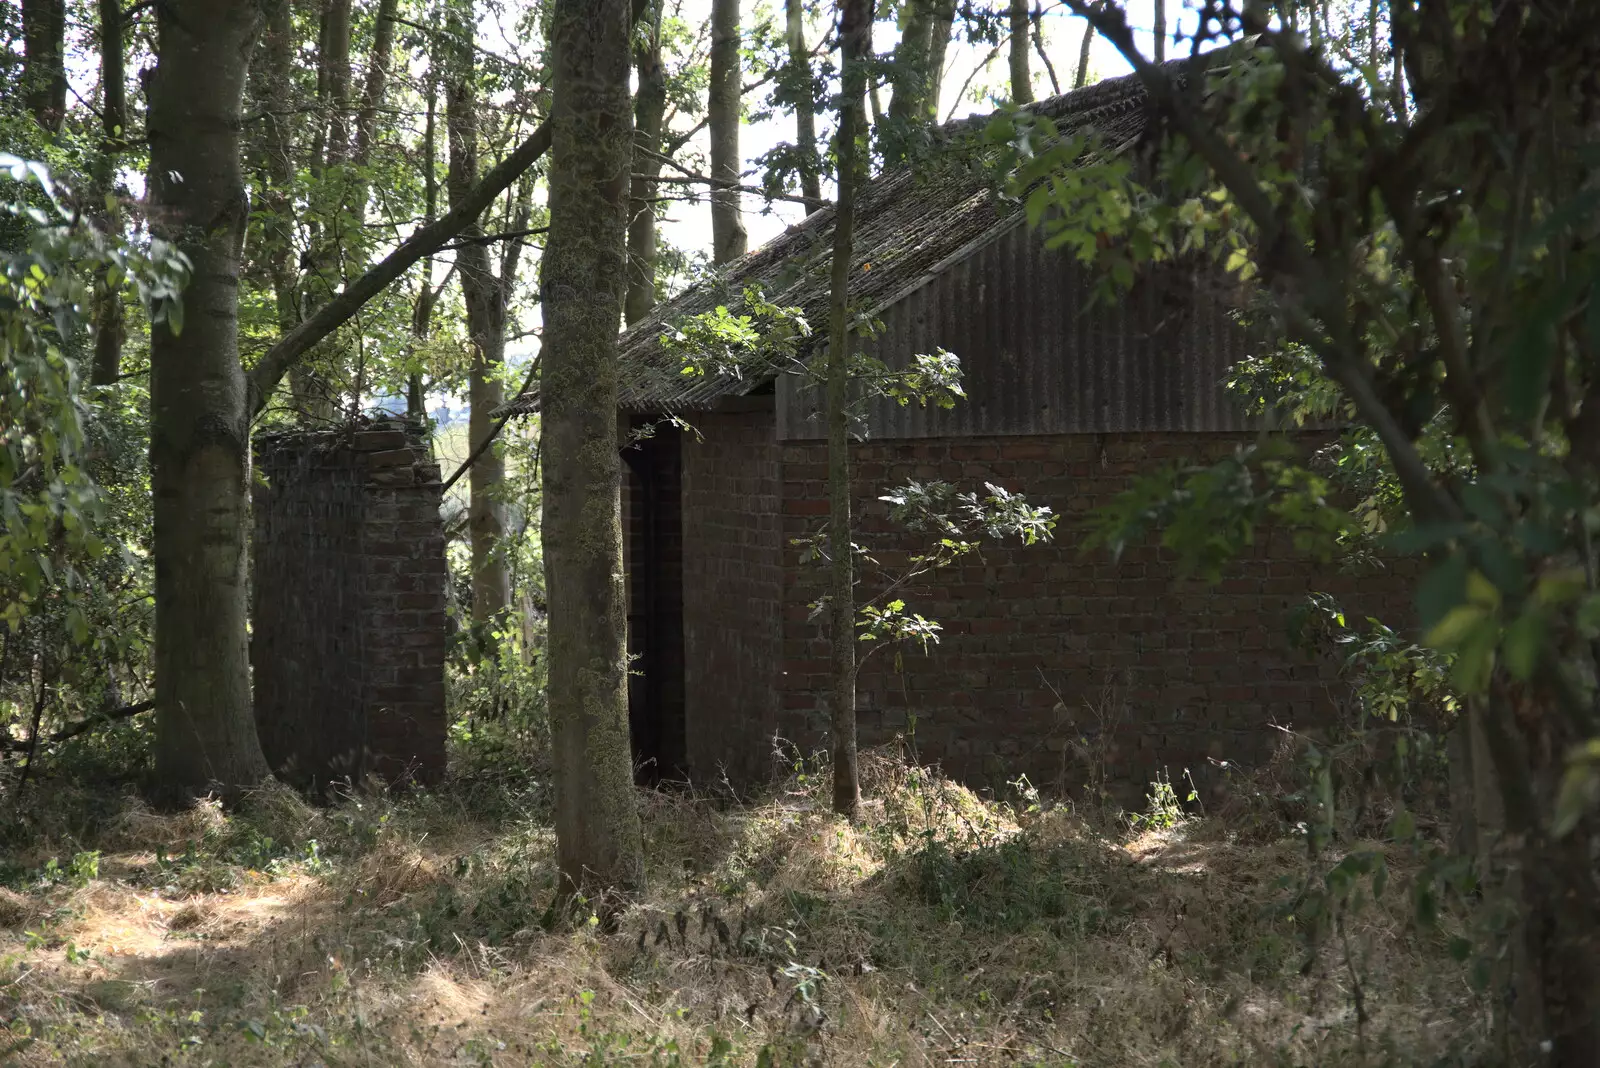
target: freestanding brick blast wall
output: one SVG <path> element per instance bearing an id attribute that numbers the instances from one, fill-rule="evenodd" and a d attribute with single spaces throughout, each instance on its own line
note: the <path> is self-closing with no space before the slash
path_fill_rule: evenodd
<path id="1" fill-rule="evenodd" d="M 436 781 L 445 767 L 446 572 L 439 469 L 415 425 L 392 421 L 333 431 L 261 436 L 256 445 L 252 658 L 258 731 L 270 765 L 283 779 L 319 795 L 335 782 L 377 776 L 392 784 Z"/>

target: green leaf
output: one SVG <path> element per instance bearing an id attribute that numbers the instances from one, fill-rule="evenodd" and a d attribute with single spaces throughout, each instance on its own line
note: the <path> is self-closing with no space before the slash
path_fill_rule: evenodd
<path id="1" fill-rule="evenodd" d="M 1470 631 L 1457 649 L 1451 675 L 1452 680 L 1457 689 L 1468 695 L 1480 693 L 1486 689 L 1494 666 L 1498 629 L 1491 619 L 1486 619 Z"/>
<path id="2" fill-rule="evenodd" d="M 1593 760 L 1580 760 L 1571 764 L 1565 773 L 1556 799 L 1552 824 L 1552 834 L 1559 839 L 1571 833 L 1586 813 L 1600 801 L 1600 769 Z"/>
<path id="3" fill-rule="evenodd" d="M 1390 833 L 1392 840 L 1399 842 L 1408 842 L 1414 838 L 1416 831 L 1415 819 L 1412 813 L 1407 809 L 1401 808 L 1395 815 L 1392 821 Z"/>
<path id="4" fill-rule="evenodd" d="M 1458 605 L 1447 613 L 1444 618 L 1428 631 L 1424 638 L 1426 644 L 1443 651 L 1451 651 L 1461 645 L 1491 617 L 1489 611 L 1481 605 L 1468 603 Z"/>
<path id="5" fill-rule="evenodd" d="M 1418 587 L 1417 604 L 1423 627 L 1430 628 L 1444 618 L 1452 609 L 1466 600 L 1468 562 L 1464 554 L 1456 553 L 1434 567 L 1423 577 Z"/>
<path id="6" fill-rule="evenodd" d="M 1507 667 L 1517 679 L 1526 681 L 1533 676 L 1537 668 L 1544 645 L 1547 628 L 1545 613 L 1530 605 L 1506 630 L 1502 646 Z"/>

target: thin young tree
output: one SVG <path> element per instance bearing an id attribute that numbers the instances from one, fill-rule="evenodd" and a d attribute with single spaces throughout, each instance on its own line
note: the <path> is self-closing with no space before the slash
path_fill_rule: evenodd
<path id="1" fill-rule="evenodd" d="M 1088 82 L 1091 47 L 1096 30 L 1093 22 L 1086 20 L 1086 25 L 1081 41 L 1078 62 L 1074 80 L 1074 89 L 1080 89 L 1086 86 Z"/>
<path id="2" fill-rule="evenodd" d="M 617 445 L 618 337 L 626 285 L 627 202 L 633 154 L 630 87 L 631 25 L 629 0 L 556 0 L 552 10 L 553 138 L 549 183 L 550 228 L 542 261 L 544 337 L 541 378 L 541 447 L 545 478 L 542 525 L 549 618 L 548 693 L 556 774 L 555 814 L 558 864 L 564 894 L 596 894 L 608 902 L 643 885 L 641 826 L 634 796 L 627 712 L 625 616 L 620 509 L 620 462 Z"/>
<path id="3" fill-rule="evenodd" d="M 121 152 L 128 139 L 125 60 L 126 56 L 125 18 L 121 0 L 99 0 L 101 75 L 101 142 L 94 166 L 92 187 L 96 201 L 91 209 L 100 215 L 102 229 L 111 234 L 121 231 L 120 211 L 117 206 L 117 170 Z M 104 271 L 95 294 L 94 323 L 94 353 L 91 375 L 92 385 L 110 385 L 119 380 L 124 333 L 122 298 L 118 289 L 105 284 Z"/>
<path id="4" fill-rule="evenodd" d="M 713 263 L 724 264 L 743 255 L 747 247 L 747 235 L 740 209 L 740 195 L 736 188 L 741 179 L 740 137 L 741 109 L 740 16 L 738 0 L 712 0 L 708 119 L 712 189 L 710 194 L 713 235 Z"/>
<path id="5" fill-rule="evenodd" d="M 59 132 L 65 116 L 68 85 L 65 68 L 66 0 L 21 0 L 21 15 L 24 47 L 22 85 L 25 106 L 41 127 L 53 133 Z"/>
<path id="6" fill-rule="evenodd" d="M 808 214 L 819 210 L 823 207 L 818 160 L 815 108 L 812 97 L 812 70 L 809 50 L 805 36 L 805 0 L 785 0 L 786 24 L 786 40 L 789 56 L 789 68 L 785 75 L 793 93 L 796 127 L 796 143 L 801 157 L 799 167 L 802 193 Z"/>
<path id="7" fill-rule="evenodd" d="M 929 57 L 934 19 L 935 0 L 907 0 L 902 10 L 900 39 L 896 45 L 893 57 L 893 67 L 889 75 L 893 89 L 888 109 L 888 117 L 897 124 L 921 121 L 927 113 L 927 96 L 929 85 Z"/>
<path id="8" fill-rule="evenodd" d="M 152 231 L 182 249 L 194 265 L 181 320 L 151 326 L 151 476 L 154 501 L 156 769 L 160 790 L 187 796 L 216 787 L 231 795 L 270 777 L 253 721 L 247 656 L 246 579 L 247 481 L 250 413 L 238 345 L 238 278 L 248 209 L 241 164 L 242 97 L 260 10 L 254 0 L 168 0 L 156 7 L 157 63 L 148 85 L 149 215 Z"/>
<path id="9" fill-rule="evenodd" d="M 926 121 L 935 121 L 940 111 L 948 46 L 953 36 L 956 11 L 956 0 L 933 0 L 933 10 L 929 34 L 929 48 L 926 63 L 928 81 L 925 97 Z"/>
<path id="10" fill-rule="evenodd" d="M 299 281 L 297 318 L 311 314 L 340 290 L 346 270 L 346 245 L 351 235 L 346 226 L 344 187 L 348 176 L 345 166 L 349 151 L 350 91 L 351 79 L 352 0 L 322 0 L 319 24 L 313 134 L 306 161 L 311 179 L 306 227 L 309 238 Z M 325 366 L 339 362 L 325 344 L 316 361 L 302 361 L 292 369 L 290 378 L 296 412 L 313 425 L 327 425 L 338 416 L 337 384 L 326 374 Z"/>
<path id="11" fill-rule="evenodd" d="M 505 505 L 499 498 L 505 476 L 505 459 L 496 447 L 485 445 L 498 429 L 493 413 L 504 400 L 503 372 L 509 288 L 515 279 L 502 277 L 494 270 L 481 222 L 475 217 L 464 229 L 455 256 L 466 311 L 470 352 L 469 379 L 469 451 L 477 458 L 469 472 L 469 524 L 474 622 L 483 626 L 497 620 L 511 605 L 511 575 L 501 544 L 506 532 Z M 454 0 L 441 41 L 446 86 L 449 159 L 446 186 L 452 206 L 460 204 L 479 182 L 479 129 L 474 54 L 475 6 L 471 0 Z"/>
<path id="12" fill-rule="evenodd" d="M 251 69 L 249 88 L 252 105 L 261 117 L 252 129 L 251 158 L 259 192 L 255 208 L 261 235 L 253 254 L 259 266 L 264 266 L 273 290 L 276 324 L 281 335 L 293 330 L 300 318 L 294 227 L 294 184 L 297 167 L 292 130 L 295 109 L 292 94 L 293 62 L 297 43 L 290 0 L 266 0 L 264 6 L 265 22 L 258 51 Z"/>
<path id="13" fill-rule="evenodd" d="M 437 123 L 439 80 L 437 69 L 430 69 L 424 81 L 425 109 L 424 128 L 419 163 L 423 176 L 423 225 L 431 225 L 437 216 L 439 193 L 437 166 Z M 434 312 L 445 284 L 433 285 L 433 257 L 423 258 L 411 320 L 411 344 L 413 352 L 425 345 L 431 335 Z M 422 370 L 414 368 L 407 377 L 407 415 L 420 423 L 427 417 Z"/>
<path id="14" fill-rule="evenodd" d="M 860 797 L 856 729 L 856 635 L 853 544 L 850 491 L 849 386 L 851 329 L 848 295 L 854 249 L 854 213 L 859 189 L 866 179 L 868 129 L 864 103 L 874 0 L 842 0 L 840 7 L 841 79 L 842 83 L 836 147 L 838 189 L 831 268 L 830 329 L 826 358 L 827 434 L 829 501 L 828 549 L 830 554 L 829 617 L 832 682 L 831 706 L 833 810 L 852 819 L 859 811 Z"/>
<path id="15" fill-rule="evenodd" d="M 1031 35 L 1031 20 L 1028 0 L 1010 0 L 1009 15 L 1010 36 L 1009 41 L 1009 64 L 1011 103 L 1019 105 L 1030 103 L 1034 100 L 1030 65 Z"/>
<path id="16" fill-rule="evenodd" d="M 626 323 L 632 324 L 647 314 L 656 304 L 658 249 L 657 214 L 658 178 L 662 168 L 662 137 L 667 105 L 667 82 L 662 53 L 663 0 L 650 0 L 636 38 L 634 59 L 638 83 L 635 99 L 635 155 L 630 190 L 628 240 L 629 285 L 626 301 Z"/>

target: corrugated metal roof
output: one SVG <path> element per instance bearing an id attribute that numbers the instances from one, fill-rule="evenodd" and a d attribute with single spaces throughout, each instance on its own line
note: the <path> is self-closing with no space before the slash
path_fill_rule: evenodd
<path id="1" fill-rule="evenodd" d="M 933 161 L 889 171 L 871 180 L 858 201 L 850 300 L 877 316 L 970 254 L 1005 235 L 1021 220 L 1021 206 L 996 196 L 992 174 L 966 152 L 935 153 Z M 709 408 L 722 398 L 747 395 L 771 382 L 771 377 L 685 376 L 677 359 L 663 350 L 658 340 L 673 321 L 726 306 L 738 315 L 746 286 L 759 283 L 773 304 L 799 307 L 817 331 L 814 344 L 825 339 L 835 210 L 828 206 L 760 248 L 723 268 L 713 280 L 699 284 L 660 306 L 622 335 L 620 407 L 635 412 L 691 411 Z M 1034 103 L 1027 110 L 1050 117 L 1061 130 L 1093 130 L 1112 145 L 1127 145 L 1143 131 L 1147 119 L 1146 92 L 1136 76 L 1128 75 Z M 947 124 L 937 131 L 936 141 L 948 145 L 980 136 L 989 117 L 979 116 Z M 500 409 L 501 413 L 536 411 L 536 397 L 520 397 Z M 1170 61 L 1169 74 L 1181 81 L 1188 60 Z"/>
<path id="2" fill-rule="evenodd" d="M 1177 265 L 1149 271 L 1115 301 L 1093 303 L 1094 273 L 1070 256 L 1046 249 L 1036 234 L 1019 220 L 880 314 L 881 331 L 866 347 L 891 368 L 905 368 L 915 355 L 945 348 L 961 358 L 966 397 L 950 409 L 898 404 L 888 399 L 871 400 L 855 430 L 866 437 L 898 439 L 953 436 L 1170 431 L 1238 431 L 1252 424 L 1222 388 L 1225 375 L 1246 350 L 1248 338 L 1229 313 L 1231 294 L 1210 270 Z M 786 374 L 777 383 L 778 434 L 781 440 L 818 439 L 824 434 L 822 390 Z"/>

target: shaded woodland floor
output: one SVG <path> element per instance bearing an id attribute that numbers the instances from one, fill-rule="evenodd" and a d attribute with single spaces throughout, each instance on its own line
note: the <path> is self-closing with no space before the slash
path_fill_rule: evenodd
<path id="1" fill-rule="evenodd" d="M 554 847 L 542 785 L 473 769 L 440 789 L 400 799 L 357 797 L 318 811 L 284 790 L 265 791 L 232 816 L 207 803 L 179 815 L 156 815 L 130 796 L 72 827 L 37 814 L 29 855 L 11 857 L 0 896 L 0 1065 L 953 1065 L 1469 1064 L 1483 1039 L 1485 1011 L 1447 948 L 1451 919 L 1425 933 L 1411 924 L 1407 856 L 1389 849 L 1395 888 L 1346 924 L 1346 937 L 1310 955 L 1284 905 L 1308 869 L 1303 841 L 1247 828 L 1244 820 L 1192 819 L 1122 835 L 1099 833 L 1068 811 L 988 802 L 926 771 L 876 753 L 866 760 L 868 801 L 856 826 L 827 814 L 825 782 L 798 775 L 768 796 L 740 803 L 665 792 L 642 793 L 651 890 L 611 935 L 583 920 L 546 929 Z M 71 808 L 68 786 L 36 794 L 35 806 Z"/>

